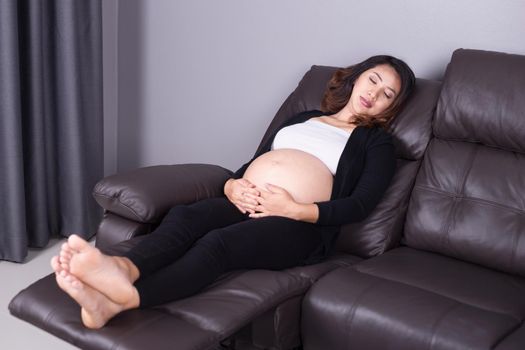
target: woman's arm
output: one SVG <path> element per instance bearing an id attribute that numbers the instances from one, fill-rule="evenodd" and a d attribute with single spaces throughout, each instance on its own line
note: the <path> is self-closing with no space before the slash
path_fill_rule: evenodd
<path id="1" fill-rule="evenodd" d="M 310 204 L 303 204 L 297 203 L 297 206 L 294 213 L 293 218 L 296 220 L 312 223 L 317 223 L 319 216 L 319 210 L 318 205 L 314 203 Z"/>
<path id="2" fill-rule="evenodd" d="M 363 171 L 353 191 L 348 197 L 317 203 L 319 210 L 319 216 L 317 223 L 323 225 L 341 225 L 364 220 L 372 211 L 379 202 L 386 191 L 395 173 L 396 167 L 395 149 L 391 142 L 383 142 L 367 150 Z"/>

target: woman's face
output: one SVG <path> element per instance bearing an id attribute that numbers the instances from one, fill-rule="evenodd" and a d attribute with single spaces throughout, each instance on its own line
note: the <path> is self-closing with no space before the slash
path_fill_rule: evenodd
<path id="1" fill-rule="evenodd" d="M 362 115 L 373 116 L 378 115 L 383 112 L 393 103 L 400 92 L 401 84 L 401 80 L 397 72 L 390 65 L 384 64 L 374 67 L 362 73 L 355 82 L 351 96 L 345 108 L 347 108 L 352 115 Z"/>

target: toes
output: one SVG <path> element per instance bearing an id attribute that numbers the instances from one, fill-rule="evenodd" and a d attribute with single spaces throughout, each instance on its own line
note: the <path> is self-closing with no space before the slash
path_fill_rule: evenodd
<path id="1" fill-rule="evenodd" d="M 69 258 L 69 260 L 72 256 L 72 254 L 71 253 L 67 251 L 61 250 L 60 252 L 60 256 L 64 258 Z"/>
<path id="2" fill-rule="evenodd" d="M 72 234 L 68 239 L 68 244 L 71 249 L 78 251 L 82 251 L 86 249 L 87 248 L 91 248 L 91 247 L 88 242 L 77 235 L 76 234 Z"/>
<path id="3" fill-rule="evenodd" d="M 77 287 L 80 287 L 79 281 L 71 275 L 70 274 L 66 276 L 65 279 L 72 287 L 75 287 L 75 289 L 80 289 Z"/>
<path id="4" fill-rule="evenodd" d="M 72 281 L 71 282 L 72 287 L 79 290 L 83 288 L 84 287 L 83 283 L 79 280 L 76 279 Z"/>
<path id="5" fill-rule="evenodd" d="M 70 247 L 69 243 L 67 242 L 66 242 L 62 244 L 61 248 L 60 253 L 70 257 L 79 252 Z"/>
<path id="6" fill-rule="evenodd" d="M 50 264 L 51 264 L 52 269 L 56 272 L 59 272 L 61 269 L 61 265 L 58 256 L 54 256 L 51 260 Z"/>
<path id="7" fill-rule="evenodd" d="M 60 265 L 60 269 L 69 270 L 69 260 L 65 260 L 61 257 L 57 257 L 58 264 Z"/>
<path id="8" fill-rule="evenodd" d="M 63 284 L 63 279 L 60 275 L 59 273 L 55 273 L 55 278 L 57 283 L 61 289 L 64 289 Z"/>
<path id="9" fill-rule="evenodd" d="M 66 242 L 62 244 L 61 247 L 60 253 L 63 254 L 69 254 L 71 253 L 71 249 L 68 244 L 67 242 Z"/>
<path id="10" fill-rule="evenodd" d="M 70 261 L 72 259 L 72 255 L 71 254 L 67 252 L 61 251 L 60 254 L 61 261 L 66 262 Z"/>
<path id="11" fill-rule="evenodd" d="M 70 285 L 67 280 L 62 274 L 57 272 L 56 274 L 55 272 L 55 278 L 57 283 L 61 289 L 67 292 L 68 288 L 69 290 L 69 285 Z"/>
<path id="12" fill-rule="evenodd" d="M 62 278 L 67 282 L 73 287 L 76 289 L 80 289 L 84 287 L 84 284 L 75 276 L 68 272 L 64 270 L 61 270 L 59 274 L 61 278 Z"/>
<path id="13" fill-rule="evenodd" d="M 75 278 L 68 270 L 64 269 L 63 269 L 58 272 L 59 273 L 61 277 L 66 278 L 69 276 L 73 276 Z"/>

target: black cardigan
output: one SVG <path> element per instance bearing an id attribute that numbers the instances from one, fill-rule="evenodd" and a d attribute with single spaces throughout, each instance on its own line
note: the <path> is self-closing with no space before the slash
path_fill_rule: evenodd
<path id="1" fill-rule="evenodd" d="M 317 224 L 331 226 L 339 226 L 345 224 L 362 221 L 368 216 L 378 203 L 388 187 L 395 172 L 396 166 L 395 151 L 391 135 L 383 129 L 378 127 L 367 128 L 369 127 L 358 126 L 352 132 L 340 158 L 335 176 L 330 201 L 316 202 L 319 209 L 319 216 Z M 259 150 L 249 162 L 245 164 L 233 174 L 233 178 L 241 178 L 251 162 L 264 153 L 270 151 L 273 140 L 278 131 L 285 126 L 301 123 L 313 117 L 324 115 L 319 111 L 309 111 L 295 115 L 282 125 L 278 129 Z"/>

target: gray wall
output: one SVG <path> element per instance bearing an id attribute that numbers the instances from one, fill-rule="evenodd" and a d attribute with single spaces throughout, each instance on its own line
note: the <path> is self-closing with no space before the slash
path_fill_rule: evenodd
<path id="1" fill-rule="evenodd" d="M 115 133 L 117 146 L 106 151 L 115 153 L 115 157 L 108 156 L 108 169 L 123 171 L 141 166 L 190 162 L 212 163 L 235 169 L 252 155 L 272 117 L 307 69 L 313 64 L 345 66 L 376 54 L 391 54 L 406 60 L 419 77 L 441 79 L 453 49 L 463 47 L 525 54 L 525 0 L 451 0 L 433 1 L 411 0 L 384 1 L 328 0 L 120 0 L 115 18 L 118 24 L 118 45 L 109 56 L 118 59 L 117 89 L 118 104 L 117 113 L 107 115 L 109 125 L 119 125 Z M 119 163 L 111 165 L 111 159 Z"/>

